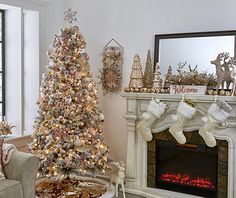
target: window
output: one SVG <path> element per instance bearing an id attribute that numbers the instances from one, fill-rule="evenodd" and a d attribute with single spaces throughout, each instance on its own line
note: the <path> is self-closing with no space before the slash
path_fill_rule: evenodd
<path id="1" fill-rule="evenodd" d="M 0 10 L 0 115 L 2 119 L 5 115 L 5 27 L 4 29 L 5 21 L 5 12 L 4 10 Z"/>

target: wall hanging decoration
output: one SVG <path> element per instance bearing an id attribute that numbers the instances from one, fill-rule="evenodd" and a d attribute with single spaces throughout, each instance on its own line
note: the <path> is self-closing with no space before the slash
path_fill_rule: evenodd
<path id="1" fill-rule="evenodd" d="M 104 93 L 105 94 L 111 94 L 116 92 L 121 91 L 122 83 L 122 77 L 123 57 L 123 47 L 114 39 L 112 39 L 105 45 L 104 50 L 102 56 L 102 62 L 103 66 L 101 70 L 100 69 L 101 77 L 101 81 Z"/>

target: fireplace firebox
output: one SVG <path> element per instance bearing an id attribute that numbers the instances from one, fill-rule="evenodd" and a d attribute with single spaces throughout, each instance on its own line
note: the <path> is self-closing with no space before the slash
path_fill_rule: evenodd
<path id="1" fill-rule="evenodd" d="M 189 144 L 181 145 L 174 142 L 163 140 L 157 140 L 156 145 L 156 158 L 157 162 L 156 171 L 156 187 L 159 188 L 201 196 L 206 197 L 213 198 L 217 197 L 217 181 L 218 169 L 217 165 L 218 159 L 218 147 L 209 148 L 204 145 Z"/>
<path id="2" fill-rule="evenodd" d="M 197 131 L 184 133 L 187 138 L 187 143 L 183 145 L 178 144 L 169 133 L 168 134 L 168 129 L 160 133 L 154 134 L 154 137 L 152 141 L 148 143 L 147 176 L 148 187 L 161 189 L 188 194 L 209 198 L 227 198 L 228 162 L 228 143 L 224 140 L 217 140 L 217 146 L 213 148 L 207 147 L 197 132 Z"/>

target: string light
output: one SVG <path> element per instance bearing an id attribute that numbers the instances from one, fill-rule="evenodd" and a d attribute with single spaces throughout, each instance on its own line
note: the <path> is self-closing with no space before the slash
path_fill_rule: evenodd
<path id="1" fill-rule="evenodd" d="M 50 60 L 50 65 L 47 72 L 44 76 L 40 89 L 40 94 L 37 103 L 39 107 L 38 116 L 35 122 L 35 134 L 32 146 L 32 152 L 40 157 L 40 173 L 48 176 L 54 176 L 63 175 L 65 169 L 69 172 L 76 169 L 85 174 L 88 169 L 93 169 L 97 166 L 104 169 L 106 164 L 100 162 L 108 151 L 107 146 L 100 142 L 100 138 L 102 138 L 103 128 L 103 124 L 100 120 L 100 115 L 98 109 L 97 92 L 97 88 L 92 80 L 92 76 L 89 70 L 88 56 L 85 51 L 86 43 L 77 26 L 72 27 L 63 29 L 56 37 L 52 47 L 48 53 Z"/>

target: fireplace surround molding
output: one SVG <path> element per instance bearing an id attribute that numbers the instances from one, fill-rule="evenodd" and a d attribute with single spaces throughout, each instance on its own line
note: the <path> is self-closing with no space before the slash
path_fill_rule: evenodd
<path id="1" fill-rule="evenodd" d="M 126 114 L 123 116 L 126 121 L 128 137 L 127 144 L 126 173 L 126 192 L 132 193 L 146 197 L 154 198 L 193 198 L 197 196 L 169 191 L 160 189 L 147 187 L 147 144 L 138 133 L 136 129 L 137 124 L 141 119 L 143 114 L 146 110 L 150 101 L 153 97 L 157 98 L 167 104 L 167 109 L 163 116 L 155 122 L 152 128 L 152 133 L 156 133 L 161 132 L 169 128 L 174 122 L 171 115 L 175 114 L 179 103 L 182 99 L 182 95 L 159 94 L 145 93 L 121 93 L 121 96 L 126 99 Z M 227 120 L 226 124 L 218 127 L 215 131 L 214 136 L 219 140 L 226 140 L 228 143 L 228 198 L 236 198 L 236 176 L 235 172 L 236 166 L 235 162 L 236 154 L 235 148 L 236 144 L 236 97 L 224 96 L 218 96 L 217 99 L 221 99 L 227 102 L 232 108 L 230 116 Z M 201 118 L 206 115 L 211 104 L 215 102 L 215 96 L 203 95 L 186 95 L 185 98 L 193 100 L 196 104 L 196 113 L 192 119 L 188 122 L 186 122 L 184 129 L 185 132 L 189 132 L 197 130 L 204 124 Z"/>

